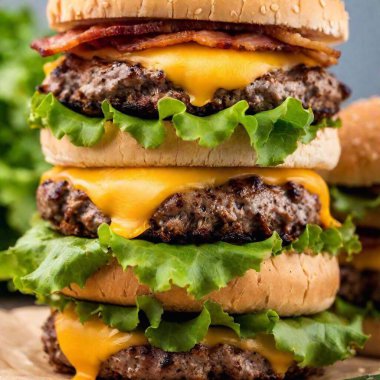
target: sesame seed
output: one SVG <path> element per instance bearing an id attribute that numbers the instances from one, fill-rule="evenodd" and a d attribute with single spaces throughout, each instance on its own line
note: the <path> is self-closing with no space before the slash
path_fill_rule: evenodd
<path id="1" fill-rule="evenodd" d="M 300 14 L 300 7 L 296 4 L 294 5 L 293 5 L 292 9 L 294 13 L 298 14 L 299 12 Z"/>
<path id="2" fill-rule="evenodd" d="M 264 5 L 262 5 L 260 9 L 260 12 L 265 15 L 267 12 L 266 6 Z"/>
<path id="3" fill-rule="evenodd" d="M 233 17 L 237 17 L 238 15 L 238 13 L 234 10 L 232 11 L 231 11 L 230 15 Z"/>
<path id="4" fill-rule="evenodd" d="M 273 12 L 277 12 L 279 9 L 279 5 L 274 3 L 275 4 L 271 4 L 270 8 Z"/>
<path id="5" fill-rule="evenodd" d="M 195 10 L 194 14 L 197 15 L 201 14 L 202 12 L 202 8 L 199 8 Z"/>
<path id="6" fill-rule="evenodd" d="M 326 0 L 319 0 L 321 6 L 324 8 L 326 7 Z"/>

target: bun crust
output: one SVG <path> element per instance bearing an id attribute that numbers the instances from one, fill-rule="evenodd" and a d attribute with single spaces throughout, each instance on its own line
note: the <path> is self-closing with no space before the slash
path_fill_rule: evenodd
<path id="1" fill-rule="evenodd" d="M 332 184 L 351 186 L 370 186 L 374 184 L 380 184 L 380 97 L 373 98 L 359 101 L 351 105 L 341 112 L 340 116 L 344 127 L 340 129 L 339 133 L 342 145 L 342 154 L 341 159 L 336 169 L 331 172 L 324 174 L 325 179 Z"/>
<path id="2" fill-rule="evenodd" d="M 275 309 L 281 316 L 291 316 L 313 314 L 326 310 L 333 304 L 339 285 L 339 268 L 337 259 L 329 255 L 318 255 L 296 254 L 286 253 L 267 260 L 262 264 L 260 273 L 250 269 L 245 275 L 230 282 L 227 287 L 212 293 L 200 301 L 196 301 L 183 289 L 174 286 L 170 291 L 155 294 L 156 298 L 162 303 L 165 310 L 181 312 L 196 312 L 201 310 L 201 306 L 204 301 L 210 299 L 220 304 L 225 311 L 232 313 L 247 313 L 271 309 Z M 140 284 L 130 268 L 125 273 L 118 264 L 114 263 L 103 268 L 90 278 L 83 289 L 76 285 L 72 285 L 70 289 L 66 289 L 61 293 L 77 299 L 128 306 L 135 305 L 136 296 L 152 294 L 148 287 Z"/>
<path id="3" fill-rule="evenodd" d="M 86 23 L 104 22 L 109 19 L 147 18 L 152 19 L 178 19 L 226 22 L 233 23 L 244 23 L 268 25 L 277 25 L 297 29 L 301 29 L 314 35 L 336 41 L 341 41 L 346 39 L 348 35 L 348 15 L 341 0 L 289 0 L 285 1 L 277 0 L 195 0 L 191 1 L 185 0 L 80 0 L 49 0 L 47 13 L 51 27 L 60 31 L 69 29 L 76 25 Z"/>
<path id="4" fill-rule="evenodd" d="M 366 318 L 364 321 L 363 326 L 364 332 L 369 335 L 371 335 L 371 337 L 366 344 L 363 350 L 361 351 L 363 355 L 380 358 L 380 319 Z"/>
<path id="5" fill-rule="evenodd" d="M 54 137 L 49 129 L 42 129 L 41 134 L 42 149 L 48 163 L 59 166 L 84 167 L 152 167 L 195 166 L 210 167 L 251 167 L 256 166 L 257 158 L 249 142 L 249 138 L 243 128 L 238 128 L 228 141 L 214 149 L 200 147 L 197 142 L 185 142 L 177 137 L 173 128 L 167 122 L 167 134 L 165 142 L 157 149 L 144 149 L 127 133 L 123 132 L 112 126 L 108 126 L 106 135 L 97 146 L 90 148 L 76 147 L 66 138 L 59 140 Z M 318 137 L 308 145 L 300 145 L 297 151 L 286 159 L 285 163 L 278 167 L 293 168 L 318 169 L 332 169 L 338 163 L 340 152 L 340 145 L 336 129 L 327 128 L 319 133 Z"/>

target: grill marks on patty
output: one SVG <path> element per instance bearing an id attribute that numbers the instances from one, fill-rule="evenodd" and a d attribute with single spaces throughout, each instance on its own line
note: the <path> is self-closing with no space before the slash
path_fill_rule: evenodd
<path id="1" fill-rule="evenodd" d="M 60 182 L 46 181 L 37 189 L 37 205 L 42 218 L 51 222 L 56 229 L 65 235 L 71 235 L 83 237 L 97 237 L 97 228 L 103 223 L 111 224 L 111 219 L 103 214 L 91 201 L 87 195 L 82 191 L 73 188 L 66 182 Z"/>
<path id="2" fill-rule="evenodd" d="M 284 378 L 275 374 L 269 362 L 259 354 L 241 350 L 228 345 L 221 345 L 210 348 L 203 345 L 198 345 L 188 353 L 171 353 L 149 346 L 135 346 L 121 351 L 113 355 L 102 364 L 99 374 L 100 379 L 157 380 L 163 379 L 168 380 L 180 379 L 197 380 L 217 379 L 254 380 L 274 380 Z M 48 355 L 50 364 L 60 373 L 74 373 L 74 369 L 64 355 L 59 346 L 54 325 L 54 315 L 51 315 L 44 326 L 42 339 L 45 351 Z M 294 365 L 286 373 L 285 380 L 305 379 L 314 374 L 321 373 L 320 369 L 300 368 Z"/>
<path id="3" fill-rule="evenodd" d="M 157 102 L 164 97 L 170 97 L 180 100 L 186 104 L 190 113 L 202 116 L 212 114 L 232 106 L 241 100 L 246 100 L 250 105 L 249 113 L 255 113 L 272 109 L 279 105 L 288 97 L 294 97 L 302 101 L 304 107 L 313 109 L 317 122 L 325 117 L 331 117 L 339 111 L 340 105 L 349 95 L 350 91 L 331 74 L 319 67 L 310 68 L 300 65 L 288 71 L 278 70 L 269 73 L 257 79 L 245 88 L 231 91 L 223 89 L 217 90 L 212 101 L 203 107 L 195 107 L 191 105 L 189 94 L 168 79 L 163 71 L 146 69 L 138 65 L 134 65 L 124 62 L 109 62 L 99 59 L 85 60 L 73 55 L 68 55 L 65 60 L 47 77 L 39 89 L 42 93 L 52 93 L 62 103 L 68 107 L 82 114 L 94 117 L 102 117 L 101 105 L 104 100 L 108 100 L 115 108 L 124 113 L 146 118 L 157 118 Z"/>
<path id="4" fill-rule="evenodd" d="M 293 242 L 302 232 L 307 224 L 320 224 L 320 204 L 318 196 L 311 194 L 300 185 L 290 182 L 280 186 L 267 185 L 257 176 L 247 178 L 235 179 L 215 188 L 200 189 L 174 194 L 164 201 L 155 211 L 150 220 L 150 228 L 140 237 L 149 241 L 183 244 L 223 241 L 234 243 L 244 243 L 263 240 L 271 236 L 276 230 L 285 242 Z M 37 205 L 43 219 L 50 221 L 55 228 L 65 235 L 73 235 L 87 237 L 96 237 L 97 227 L 102 223 L 110 224 L 111 220 L 98 209 L 83 191 L 75 189 L 65 181 L 55 182 L 48 180 L 40 185 L 37 192 Z"/>

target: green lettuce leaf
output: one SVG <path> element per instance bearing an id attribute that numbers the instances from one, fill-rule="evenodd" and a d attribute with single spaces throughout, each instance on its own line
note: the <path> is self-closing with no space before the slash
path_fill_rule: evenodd
<path id="1" fill-rule="evenodd" d="M 122 131 L 128 133 L 142 146 L 147 149 L 153 149 L 158 147 L 165 141 L 166 133 L 164 120 L 171 120 L 178 137 L 185 141 L 196 141 L 201 146 L 212 149 L 218 146 L 230 138 L 238 126 L 242 125 L 249 137 L 252 147 L 256 152 L 258 157 L 258 164 L 264 166 L 275 166 L 283 163 L 285 159 L 297 149 L 299 143 L 307 144 L 314 140 L 319 129 L 325 128 L 327 123 L 312 125 L 314 119 L 312 111 L 304 109 L 301 102 L 293 98 L 288 98 L 278 107 L 272 110 L 250 115 L 245 114 L 249 107 L 247 101 L 240 101 L 229 108 L 212 115 L 204 117 L 195 116 L 186 112 L 186 105 L 178 100 L 170 98 L 162 98 L 157 105 L 159 117 L 155 120 L 147 120 L 125 114 L 117 110 L 107 101 L 102 103 L 103 118 L 92 118 L 76 113 L 65 107 L 51 94 L 47 95 L 36 93 L 33 98 L 30 117 L 30 125 L 35 128 L 50 128 L 57 139 L 67 136 L 74 145 L 88 147 L 98 144 L 105 132 L 104 125 L 107 121 L 111 121 Z"/>
<path id="2" fill-rule="evenodd" d="M 163 311 L 162 306 L 152 296 L 137 297 L 137 307 L 117 307 L 109 305 L 102 305 L 72 300 L 79 318 L 83 323 L 95 315 L 107 325 L 117 328 L 121 331 L 128 332 L 138 329 L 144 331 L 150 344 L 169 352 L 188 352 L 197 344 L 202 342 L 211 326 L 222 327 L 233 330 L 237 337 L 244 339 L 255 338 L 261 335 L 272 335 L 277 349 L 281 351 L 293 354 L 296 362 L 302 367 L 306 366 L 317 367 L 329 365 L 339 360 L 345 359 L 354 353 L 354 348 L 363 346 L 367 338 L 361 331 L 361 318 L 356 318 L 350 323 L 328 311 L 314 316 L 290 318 L 280 318 L 275 311 L 271 310 L 258 313 L 234 316 L 226 314 L 219 305 L 210 301 L 205 303 L 201 312 L 196 316 L 189 316 L 184 313 L 171 313 L 169 318 Z M 147 319 L 138 318 L 142 312 L 146 315 Z M 66 301 L 65 306 L 70 304 Z M 145 320 L 149 321 L 147 326 Z"/>
<path id="3" fill-rule="evenodd" d="M 316 137 L 316 130 L 313 137 L 310 128 L 314 118 L 312 111 L 303 109 L 301 102 L 293 98 L 289 98 L 281 105 L 273 110 L 262 112 L 255 115 L 257 122 L 257 128 L 254 134 L 250 134 L 252 147 L 254 147 L 258 155 L 258 164 L 264 166 L 275 166 L 283 163 L 285 158 L 297 150 L 298 142 L 309 143 Z"/>
<path id="4" fill-rule="evenodd" d="M 304 317 L 280 319 L 275 325 L 272 332 L 276 342 L 276 347 L 281 351 L 293 353 L 299 366 L 304 367 L 308 366 L 315 367 L 319 367 L 333 364 L 337 361 L 346 359 L 353 355 L 353 344 L 359 347 L 363 347 L 367 339 L 361 329 L 362 321 L 360 317 L 354 318 L 351 323 L 346 323 L 335 315 L 329 312 L 324 312 L 312 317 Z"/>
<path id="5" fill-rule="evenodd" d="M 156 244 L 140 240 L 129 240 L 114 233 L 108 225 L 102 224 L 98 231 L 100 243 L 103 248 L 111 251 L 123 268 L 132 267 L 140 282 L 147 285 L 155 292 L 161 292 L 169 290 L 174 285 L 187 289 L 188 293 L 199 299 L 215 290 L 222 288 L 233 278 L 242 276 L 247 270 L 252 269 L 259 271 L 262 261 L 277 253 L 281 250 L 282 240 L 276 232 L 271 238 L 261 242 L 246 244 L 241 246 L 220 242 L 212 244 L 179 246 L 166 244 Z"/>
<path id="6" fill-rule="evenodd" d="M 362 247 L 357 234 L 355 234 L 355 226 L 350 218 L 347 218 L 343 225 L 339 227 L 332 227 L 324 229 L 317 225 L 307 225 L 304 232 L 302 234 L 298 239 L 287 247 L 288 250 L 292 250 L 300 253 L 310 251 L 315 254 L 326 252 L 332 255 L 336 256 L 344 252 L 350 257 L 354 254 L 361 252 Z"/>
<path id="7" fill-rule="evenodd" d="M 29 123 L 32 128 L 44 127 L 49 127 L 56 138 L 61 139 L 66 135 L 72 143 L 78 146 L 91 147 L 98 143 L 105 133 L 104 124 L 104 119 L 100 118 L 91 118 L 75 112 L 62 105 L 52 94 L 45 95 L 37 93 L 32 97 L 31 112 L 29 119 Z"/>
<path id="8" fill-rule="evenodd" d="M 359 220 L 364 218 L 369 211 L 376 209 L 380 207 L 380 196 L 374 197 L 362 197 L 358 195 L 355 195 L 344 192 L 344 189 L 336 187 L 332 187 L 330 190 L 332 199 L 333 201 L 332 205 L 335 210 L 343 214 L 350 215 Z"/>
<path id="9" fill-rule="evenodd" d="M 337 314 L 342 316 L 347 319 L 351 320 L 353 318 L 358 315 L 364 317 L 368 317 L 373 318 L 380 319 L 380 310 L 376 309 L 372 302 L 367 303 L 366 307 L 359 307 L 352 304 L 338 297 L 335 303 L 335 310 Z"/>
<path id="10" fill-rule="evenodd" d="M 101 248 L 98 240 L 73 237 L 63 237 L 49 228 L 48 223 L 39 222 L 20 239 L 19 239 L 15 246 L 11 248 L 0 256 L 0 272 L 3 272 L 3 264 L 2 255 L 7 258 L 6 263 L 9 273 L 9 277 L 12 278 L 16 288 L 23 292 L 28 293 L 32 292 L 38 295 L 48 295 L 56 291 L 61 290 L 72 283 L 75 283 L 83 287 L 87 279 L 97 270 L 106 264 L 109 260 L 109 255 Z M 9 268 L 9 256 L 13 257 L 13 268 Z"/>

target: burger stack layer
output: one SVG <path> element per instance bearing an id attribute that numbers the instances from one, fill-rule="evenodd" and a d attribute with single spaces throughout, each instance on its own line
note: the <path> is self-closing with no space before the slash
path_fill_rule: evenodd
<path id="1" fill-rule="evenodd" d="M 314 170 L 332 170 L 340 156 L 336 114 L 350 91 L 328 71 L 328 66 L 338 63 L 339 53 L 328 44 L 346 40 L 348 17 L 341 0 L 243 1 L 204 0 L 191 2 L 158 0 L 140 1 L 49 0 L 48 6 L 49 21 L 58 34 L 34 42 L 32 46 L 44 56 L 61 55 L 57 60 L 45 66 L 46 78 L 32 99 L 30 121 L 33 128 L 41 128 L 41 141 L 46 160 L 56 166 L 44 175 L 36 195 L 40 217 L 29 232 L 2 256 L 1 265 L 7 267 L 16 289 L 36 295 L 39 301 L 50 305 L 52 311 L 43 328 L 43 346 L 51 364 L 57 372 L 74 374 L 76 379 L 300 379 L 320 373 L 322 368 L 349 357 L 367 341 L 361 330 L 361 316 L 340 317 L 330 311 L 339 287 L 339 253 L 350 257 L 361 249 L 351 221 L 340 224 L 330 216 L 330 198 L 326 183 Z"/>
<path id="2" fill-rule="evenodd" d="M 380 135 L 380 97 L 355 102 L 340 113 L 344 126 L 340 133 L 343 147 L 342 156 L 336 169 L 326 175 L 327 179 L 332 186 L 331 190 L 334 212 L 338 218 L 343 220 L 347 215 L 351 215 L 357 225 L 363 248 L 362 253 L 349 262 L 343 260 L 341 266 L 341 287 L 337 304 L 337 311 L 342 315 L 350 316 L 359 315 L 364 316 L 364 331 L 371 336 L 362 353 L 380 358 L 380 203 L 380 153 L 379 149 Z"/>

